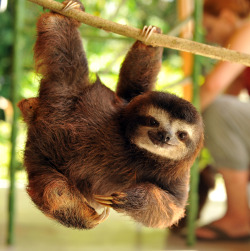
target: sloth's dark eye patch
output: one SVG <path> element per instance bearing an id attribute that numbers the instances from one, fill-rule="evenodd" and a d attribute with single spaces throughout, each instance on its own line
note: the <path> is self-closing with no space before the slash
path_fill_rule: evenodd
<path id="1" fill-rule="evenodd" d="M 138 119 L 138 123 L 141 125 L 151 127 L 157 127 L 159 126 L 159 122 L 154 118 L 151 116 L 140 116 L 136 119 Z"/>
<path id="2" fill-rule="evenodd" d="M 185 141 L 188 137 L 188 133 L 184 131 L 180 131 L 179 133 L 178 131 L 178 137 L 181 141 Z"/>
<path id="3" fill-rule="evenodd" d="M 149 125 L 152 127 L 158 127 L 159 126 L 159 122 L 155 119 L 153 117 L 149 117 Z"/>

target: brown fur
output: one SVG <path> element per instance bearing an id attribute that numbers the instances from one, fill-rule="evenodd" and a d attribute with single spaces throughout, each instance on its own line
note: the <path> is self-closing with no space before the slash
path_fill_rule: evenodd
<path id="1" fill-rule="evenodd" d="M 94 227 L 102 221 L 95 209 L 100 205 L 94 200 L 94 195 L 112 195 L 114 199 L 112 208 L 127 215 L 149 227 L 167 227 L 173 224 L 183 215 L 188 193 L 189 170 L 202 145 L 203 133 L 201 118 L 193 106 L 187 102 L 173 95 L 155 92 L 152 89 L 161 65 L 162 48 L 154 48 L 137 41 L 128 53 L 121 69 L 118 86 L 116 93 L 107 88 L 98 80 L 92 84 L 88 81 L 88 67 L 80 36 L 77 29 L 79 22 L 55 13 L 42 14 L 37 24 L 37 39 L 35 47 L 35 59 L 37 71 L 42 74 L 39 95 L 36 100 L 27 101 L 36 103 L 36 108 L 28 115 L 24 101 L 18 103 L 28 127 L 28 134 L 25 152 L 24 161 L 29 178 L 28 193 L 38 208 L 50 217 L 69 227 L 90 229 Z M 137 116 L 149 105 L 160 106 L 179 119 L 199 124 L 198 141 L 190 147 L 190 152 L 179 161 L 163 158 L 140 149 L 130 141 L 138 124 Z M 171 103 L 171 108 L 163 105 Z"/>

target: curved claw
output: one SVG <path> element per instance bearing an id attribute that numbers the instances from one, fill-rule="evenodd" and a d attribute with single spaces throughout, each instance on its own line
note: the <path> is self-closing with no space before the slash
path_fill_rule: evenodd
<path id="1" fill-rule="evenodd" d="M 98 223 L 102 223 L 103 222 L 108 218 L 110 211 L 110 209 L 106 207 L 103 211 L 102 214 L 101 213 L 97 219 Z"/>
<path id="2" fill-rule="evenodd" d="M 141 33 L 142 36 L 145 37 L 145 41 L 147 41 L 150 36 L 151 36 L 153 32 L 157 31 L 157 28 L 155 26 L 151 26 L 151 25 L 149 26 L 144 26 L 144 27 Z"/>
<path id="3" fill-rule="evenodd" d="M 66 4 L 62 10 L 63 11 L 70 11 L 68 10 L 80 8 L 80 4 L 72 0 L 69 1 L 64 3 L 66 3 Z"/>
<path id="4" fill-rule="evenodd" d="M 110 196 L 94 195 L 94 199 L 100 204 L 107 207 L 111 207 L 112 206 L 109 206 L 113 204 L 112 199 L 113 201 L 113 197 L 111 196 Z"/>
<path id="5" fill-rule="evenodd" d="M 152 34 L 153 33 L 157 33 L 161 34 L 162 32 L 160 28 L 155 26 L 149 25 L 151 26 L 144 26 L 143 31 L 142 29 L 141 34 L 145 39 L 145 43 L 148 39 Z"/>
<path id="6" fill-rule="evenodd" d="M 115 193 L 111 196 L 98 195 L 94 195 L 94 199 L 100 204 L 107 207 L 112 207 L 112 205 L 119 205 L 124 204 L 124 199 L 126 196 L 126 194 L 121 192 L 122 193 Z"/>

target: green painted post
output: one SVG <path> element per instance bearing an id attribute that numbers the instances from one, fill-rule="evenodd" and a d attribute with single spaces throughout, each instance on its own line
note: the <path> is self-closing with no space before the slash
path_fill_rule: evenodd
<path id="1" fill-rule="evenodd" d="M 195 4 L 194 19 L 195 23 L 194 30 L 194 41 L 199 42 L 203 42 L 203 29 L 202 25 L 203 13 L 203 0 L 195 0 Z M 192 103 L 197 107 L 195 108 L 199 109 L 199 78 L 201 74 L 201 70 L 200 57 L 202 57 L 198 55 L 194 55 L 193 76 L 192 74 L 193 80 L 193 98 Z"/>
<path id="2" fill-rule="evenodd" d="M 199 162 L 197 158 L 191 169 L 190 189 L 189 198 L 188 217 L 187 230 L 188 228 L 187 243 L 189 246 L 194 245 L 196 241 L 195 234 L 195 225 L 197 217 L 198 211 L 198 194 L 199 172 Z M 193 80 L 193 98 L 192 102 L 198 110 L 199 108 L 199 77 L 201 74 L 200 56 L 194 54 L 193 76 L 192 74 Z M 195 2 L 194 18 L 195 22 L 194 33 L 194 41 L 198 42 L 202 42 L 203 38 L 202 37 L 202 26 L 203 4 L 203 0 L 194 0 Z"/>
<path id="3" fill-rule="evenodd" d="M 14 233 L 15 199 L 15 179 L 16 157 L 16 141 L 18 128 L 17 127 L 17 121 L 19 116 L 17 106 L 16 106 L 18 99 L 19 88 L 19 84 L 21 81 L 22 64 L 21 60 L 22 56 L 22 31 L 24 8 L 25 0 L 13 0 L 14 8 L 14 32 L 13 51 L 13 55 L 12 60 L 13 64 L 12 73 L 11 96 L 11 100 L 13 105 L 13 117 L 11 133 L 11 157 L 9 169 L 10 177 L 9 200 L 9 209 L 8 222 L 7 245 L 14 245 Z"/>

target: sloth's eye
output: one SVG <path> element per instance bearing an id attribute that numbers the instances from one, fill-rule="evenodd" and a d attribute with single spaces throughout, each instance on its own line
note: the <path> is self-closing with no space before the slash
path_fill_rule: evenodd
<path id="1" fill-rule="evenodd" d="M 158 121 L 156 120 L 152 117 L 150 117 L 149 122 L 150 126 L 153 126 L 154 127 L 159 125 Z"/>
<path id="2" fill-rule="evenodd" d="M 184 140 L 188 137 L 188 134 L 185 132 L 179 132 L 178 134 L 178 138 L 183 141 Z"/>

